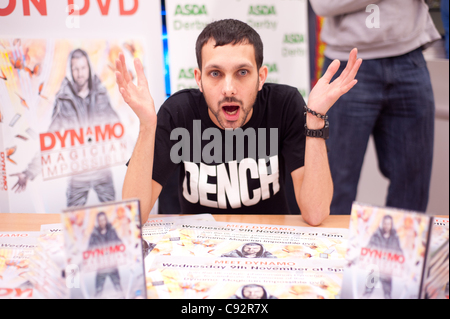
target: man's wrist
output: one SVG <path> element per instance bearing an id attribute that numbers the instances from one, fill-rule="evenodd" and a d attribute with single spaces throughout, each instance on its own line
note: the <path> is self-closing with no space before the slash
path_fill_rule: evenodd
<path id="1" fill-rule="evenodd" d="M 155 132 L 156 130 L 157 124 L 155 120 L 155 123 L 149 123 L 145 124 L 141 123 L 140 126 L 140 133 L 146 133 Z"/>
<path id="2" fill-rule="evenodd" d="M 307 113 L 306 120 L 307 127 L 312 130 L 317 130 L 322 129 L 325 125 L 325 120 L 319 118 L 309 113 Z"/>

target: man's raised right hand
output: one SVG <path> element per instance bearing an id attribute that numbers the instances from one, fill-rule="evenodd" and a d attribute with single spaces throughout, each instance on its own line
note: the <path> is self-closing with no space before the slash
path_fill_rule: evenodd
<path id="1" fill-rule="evenodd" d="M 132 109 L 138 117 L 140 121 L 140 129 L 156 129 L 157 119 L 154 102 L 149 90 L 147 80 L 145 76 L 143 66 L 141 62 L 137 57 L 134 61 L 134 63 L 137 75 L 137 87 L 133 82 L 131 76 L 128 71 L 123 53 L 119 53 L 119 57 L 116 61 L 116 81 L 119 87 L 119 90 L 124 100 Z"/>

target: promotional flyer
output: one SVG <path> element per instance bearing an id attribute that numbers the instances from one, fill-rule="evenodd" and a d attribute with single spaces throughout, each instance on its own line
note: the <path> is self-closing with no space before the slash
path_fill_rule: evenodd
<path id="1" fill-rule="evenodd" d="M 150 253 L 163 236 L 167 234 L 172 228 L 176 224 L 181 221 L 186 221 L 184 222 L 193 221 L 193 222 L 200 221 L 204 221 L 215 222 L 214 217 L 210 214 L 201 214 L 192 216 L 191 215 L 172 217 L 150 216 L 149 220 L 143 225 L 142 230 L 142 240 L 143 244 L 144 258 Z"/>
<path id="2" fill-rule="evenodd" d="M 339 260 L 318 261 L 293 259 L 273 260 L 261 259 L 251 260 L 244 258 L 231 259 L 196 257 L 178 257 L 158 256 L 147 274 L 147 286 L 149 299 L 163 298 L 168 299 L 258 299 L 334 299 L 338 297 L 342 280 L 344 260 Z"/>
<path id="3" fill-rule="evenodd" d="M 41 225 L 40 234 L 37 240 L 37 244 L 33 255 L 30 259 L 30 270 L 27 274 L 28 279 L 33 285 L 35 292 L 34 298 L 39 299 L 65 299 L 69 297 L 69 292 L 65 277 L 66 262 L 64 246 L 64 239 L 61 224 L 45 224 Z"/>
<path id="4" fill-rule="evenodd" d="M 36 292 L 33 285 L 29 280 L 28 274 L 30 270 L 30 260 L 33 256 L 34 252 L 40 232 L 0 232 L 0 299 L 30 299 L 36 297 Z"/>
<path id="5" fill-rule="evenodd" d="M 312 229 L 292 228 L 286 226 L 281 230 L 275 226 L 243 224 L 238 228 L 230 228 L 230 224 L 222 222 L 208 223 L 185 223 L 181 221 L 178 225 L 174 226 L 157 244 L 146 259 L 146 267 L 151 264 L 152 260 L 158 255 L 183 256 L 187 257 L 234 258 L 268 258 L 276 260 L 286 258 L 324 260 L 344 260 L 347 246 L 345 231 L 334 230 L 330 232 Z"/>

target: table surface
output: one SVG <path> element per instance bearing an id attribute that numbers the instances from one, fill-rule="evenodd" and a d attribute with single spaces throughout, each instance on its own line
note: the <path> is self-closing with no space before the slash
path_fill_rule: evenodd
<path id="1" fill-rule="evenodd" d="M 61 222 L 60 214 L 27 214 L 5 213 L 0 213 L 0 231 L 40 231 L 40 226 L 46 224 L 55 224 Z M 283 225 L 310 227 L 300 215 L 213 215 L 216 221 L 225 222 L 260 224 Z M 350 215 L 331 215 L 318 227 L 325 228 L 349 228 Z M 168 217 L 172 217 L 176 215 L 151 215 L 150 218 L 153 216 Z"/>

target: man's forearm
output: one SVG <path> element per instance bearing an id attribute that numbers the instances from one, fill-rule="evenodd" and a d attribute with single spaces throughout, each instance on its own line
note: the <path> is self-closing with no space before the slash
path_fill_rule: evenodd
<path id="1" fill-rule="evenodd" d="M 333 186 L 329 164 L 325 140 L 321 138 L 306 137 L 304 174 L 303 180 L 298 199 L 303 218 L 311 225 L 320 225 L 323 221 L 330 213 L 330 207 L 333 194 Z M 324 125 L 324 121 L 316 118 L 308 114 L 307 119 L 307 124 L 309 129 L 321 129 Z"/>
<path id="2" fill-rule="evenodd" d="M 141 129 L 130 161 L 128 167 L 123 186 L 122 197 L 125 199 L 136 198 L 140 200 L 141 216 L 142 221 L 145 222 L 157 199 L 152 198 L 152 185 L 153 165 L 156 128 L 148 128 L 146 129 Z"/>
<path id="3" fill-rule="evenodd" d="M 297 201 L 303 216 L 308 223 L 312 225 L 319 225 L 330 213 L 330 208 L 333 195 L 333 184 L 328 159 L 326 144 L 324 139 L 313 137 L 306 137 L 305 156 L 305 160 L 304 167 L 292 173 L 297 179 L 294 183 Z M 362 63 L 362 59 L 357 59 L 357 49 L 353 49 L 350 53 L 348 62 L 346 67 L 339 77 L 333 81 L 332 80 L 339 68 L 340 62 L 335 60 L 330 65 L 324 75 L 317 83 L 309 95 L 309 103 L 307 111 L 306 122 L 308 129 L 313 130 L 319 130 L 325 127 L 324 116 L 340 97 L 345 94 L 357 84 L 356 75 Z M 354 1 L 359 4 L 363 1 Z M 343 1 L 345 4 L 349 1 Z"/>

